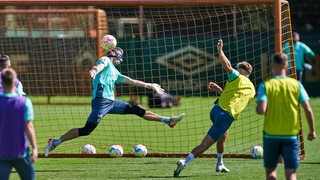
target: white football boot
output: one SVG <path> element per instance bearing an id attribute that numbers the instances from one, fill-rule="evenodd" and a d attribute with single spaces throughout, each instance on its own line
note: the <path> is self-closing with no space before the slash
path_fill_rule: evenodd
<path id="1" fill-rule="evenodd" d="M 179 160 L 177 163 L 177 167 L 175 171 L 174 172 L 174 177 L 179 177 L 179 176 L 181 172 L 185 167 L 186 165 L 185 164 L 185 160 Z"/>
<path id="2" fill-rule="evenodd" d="M 172 115 L 171 119 L 168 125 L 169 125 L 171 129 L 172 128 L 181 120 L 182 120 L 185 115 L 185 113 L 183 113 L 178 116 L 174 116 Z"/>

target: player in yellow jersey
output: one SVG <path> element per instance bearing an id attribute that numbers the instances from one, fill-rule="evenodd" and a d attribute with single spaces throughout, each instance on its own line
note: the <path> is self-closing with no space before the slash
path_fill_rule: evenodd
<path id="1" fill-rule="evenodd" d="M 312 140 L 316 138 L 313 112 L 309 103 L 309 97 L 302 84 L 295 79 L 286 76 L 286 72 L 288 68 L 287 54 L 277 53 L 272 58 L 271 68 L 274 76 L 260 84 L 258 91 L 257 104 L 256 110 L 258 114 L 261 114 L 265 116 L 264 124 L 263 137 L 264 161 L 264 165 L 266 169 L 266 179 L 277 179 L 277 174 L 276 170 L 279 157 L 282 156 L 284 161 L 286 180 L 296 180 L 296 170 L 299 166 L 299 147 L 298 134 L 300 130 L 299 113 L 299 103 L 301 104 L 305 112 L 307 121 L 309 126 L 308 140 Z"/>
<path id="2" fill-rule="evenodd" d="M 215 143 L 217 142 L 218 162 L 216 166 L 216 172 L 229 172 L 230 170 L 225 167 L 222 160 L 222 157 L 224 149 L 224 144 L 226 140 L 228 134 L 228 130 L 231 125 L 233 121 L 237 119 L 242 111 L 246 106 L 251 99 L 255 96 L 255 89 L 253 84 L 248 78 L 252 71 L 252 66 L 247 62 L 243 61 L 237 64 L 237 70 L 232 68 L 231 63 L 225 55 L 222 49 L 223 47 L 223 42 L 220 38 L 217 47 L 220 59 L 223 69 L 227 72 L 228 76 L 228 81 L 225 86 L 224 90 L 215 83 L 210 81 L 209 86 L 209 91 L 216 91 L 220 94 L 219 100 L 215 104 L 212 109 L 210 113 L 210 118 L 213 123 L 207 134 L 204 138 L 200 145 L 194 148 L 188 156 L 184 159 L 177 161 L 177 168 L 174 172 L 174 177 L 178 177 L 182 171 L 187 165 L 190 162 L 199 155 L 203 153 Z"/>

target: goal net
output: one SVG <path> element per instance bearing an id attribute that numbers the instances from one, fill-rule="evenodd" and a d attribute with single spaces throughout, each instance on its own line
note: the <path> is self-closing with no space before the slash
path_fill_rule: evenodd
<path id="1" fill-rule="evenodd" d="M 173 96 L 172 104 L 164 105 L 152 91 L 144 88 L 136 88 L 123 84 L 116 85 L 117 100 L 133 101 L 146 109 L 164 116 L 176 115 L 186 112 L 186 117 L 172 129 L 162 123 L 146 121 L 135 115 L 106 115 L 95 130 L 88 136 L 82 137 L 63 143 L 52 152 L 51 157 L 74 157 L 81 156 L 81 147 L 86 144 L 93 144 L 97 150 L 97 156 L 108 157 L 108 148 L 114 144 L 120 144 L 123 148 L 126 156 L 130 156 L 134 146 L 143 143 L 148 149 L 149 156 L 172 157 L 185 155 L 201 142 L 212 124 L 209 114 L 218 94 L 207 91 L 208 83 L 212 81 L 224 87 L 227 77 L 221 66 L 216 48 L 217 41 L 222 38 L 224 42 L 223 50 L 233 66 L 244 60 L 248 61 L 254 69 L 250 77 L 256 88 L 265 79 L 271 77 L 270 62 L 271 55 L 277 51 L 286 51 L 290 55 L 292 67 L 294 67 L 289 6 L 285 1 L 280 3 L 272 1 L 243 3 L 203 3 L 188 5 L 160 5 L 152 4 L 139 5 L 137 0 L 137 5 L 130 4 L 121 6 L 100 6 L 95 9 L 44 9 L 36 8 L 31 10 L 15 9 L 0 10 L 1 25 L 0 50 L 11 57 L 13 66 L 17 71 L 26 93 L 33 100 L 35 115 L 35 125 L 40 152 L 46 146 L 48 138 L 58 138 L 70 129 L 83 127 L 91 110 L 91 81 L 88 71 L 104 53 L 99 46 L 101 37 L 106 34 L 112 34 L 117 38 L 118 44 L 124 51 L 124 60 L 118 68 L 121 73 L 134 79 L 161 84 L 165 91 Z M 255 101 L 253 99 L 230 128 L 225 150 L 225 157 L 249 157 L 249 149 L 255 145 L 262 145 L 263 116 L 255 115 Z M 214 156 L 216 152 L 215 145 L 202 156 Z M 295 77 L 295 68 L 290 68 L 290 76 Z M 304 155 L 303 146 L 303 139 L 301 134 L 301 154 Z"/>

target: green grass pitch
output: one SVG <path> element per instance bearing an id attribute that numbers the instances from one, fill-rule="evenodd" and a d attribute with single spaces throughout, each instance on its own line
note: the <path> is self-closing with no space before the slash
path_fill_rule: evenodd
<path id="1" fill-rule="evenodd" d="M 172 179 L 178 158 L 149 158 L 144 158 L 63 158 L 39 158 L 35 165 L 36 171 L 36 179 L 40 180 L 45 179 L 104 179 Z M 185 170 L 181 174 L 179 179 L 211 179 L 234 180 L 265 179 L 265 172 L 263 166 L 263 160 L 246 159 L 236 158 L 225 158 L 224 161 L 225 165 L 232 171 L 227 174 L 215 172 L 216 158 L 197 158 L 187 166 Z M 298 179 L 307 179 L 314 180 L 319 179 L 320 160 L 319 151 L 320 143 L 319 138 L 311 142 L 305 141 L 306 159 L 300 162 L 300 167 L 298 170 Z M 320 127 L 317 122 L 320 118 L 320 98 L 313 98 L 310 100 L 315 117 L 317 134 L 320 134 Z M 279 163 L 278 170 L 278 179 L 284 179 L 284 165 Z M 308 130 L 304 114 L 302 114 L 305 140 Z M 19 179 L 17 174 L 14 169 L 13 170 L 10 179 Z M 43 149 L 39 148 L 39 153 L 42 153 Z"/>

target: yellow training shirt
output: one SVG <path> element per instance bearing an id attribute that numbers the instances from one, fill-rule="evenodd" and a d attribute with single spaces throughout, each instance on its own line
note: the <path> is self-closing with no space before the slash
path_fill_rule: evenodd
<path id="1" fill-rule="evenodd" d="M 225 87 L 221 95 L 220 96 L 218 103 L 219 107 L 228 112 L 233 116 L 234 120 L 236 120 L 239 116 L 243 109 L 245 108 L 251 98 L 252 99 L 255 95 L 255 90 L 254 86 L 251 81 L 247 77 L 240 74 L 237 78 L 229 82 L 227 82 Z"/>
<path id="2" fill-rule="evenodd" d="M 272 78 L 264 82 L 265 87 L 266 91 L 266 95 L 268 100 L 267 105 L 267 109 L 265 114 L 264 131 L 269 135 L 297 135 L 300 129 L 299 114 L 299 99 L 300 91 L 297 79 L 286 77 L 288 78 Z"/>

